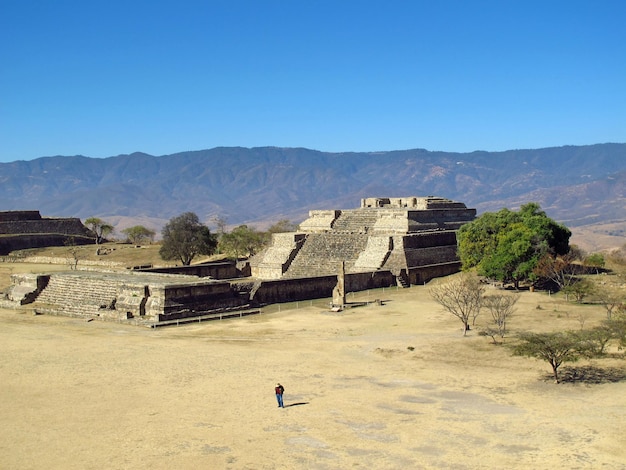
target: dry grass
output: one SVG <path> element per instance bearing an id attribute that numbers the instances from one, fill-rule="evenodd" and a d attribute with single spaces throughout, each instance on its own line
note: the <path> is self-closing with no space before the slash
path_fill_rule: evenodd
<path id="1" fill-rule="evenodd" d="M 101 254 L 96 254 L 96 245 L 90 245 L 71 247 L 52 247 L 24 250 L 13 252 L 12 255 L 19 257 L 36 257 L 55 258 L 57 262 L 50 264 L 41 265 L 17 262 L 13 263 L 0 263 L 0 290 L 10 285 L 10 273 L 61 271 L 69 269 L 69 262 L 72 258 L 69 249 L 76 250 L 78 261 L 79 270 L 82 263 L 86 262 L 119 263 L 119 269 L 124 270 L 130 267 L 143 265 L 162 266 L 176 266 L 176 261 L 164 261 L 159 254 L 160 244 L 154 244 L 137 246 L 129 244 L 114 243 L 101 244 Z M 222 259 L 221 255 L 211 257 L 199 257 L 194 259 L 194 263 L 204 262 L 210 260 Z"/>
<path id="2" fill-rule="evenodd" d="M 156 244 L 142 245 L 138 246 L 129 244 L 117 243 L 107 243 L 100 245 L 102 254 L 98 255 L 96 252 L 96 245 L 86 245 L 71 247 L 51 247 L 30 249 L 17 251 L 12 253 L 17 256 L 35 256 L 64 258 L 71 257 L 69 250 L 76 250 L 79 261 L 89 261 L 118 262 L 128 266 L 144 264 L 167 265 L 169 263 L 162 260 L 159 255 L 160 245 Z"/>

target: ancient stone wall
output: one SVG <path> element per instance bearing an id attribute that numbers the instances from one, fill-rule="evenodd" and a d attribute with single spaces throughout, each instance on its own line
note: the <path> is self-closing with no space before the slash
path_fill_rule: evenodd
<path id="1" fill-rule="evenodd" d="M 37 220 L 41 219 L 40 211 L 32 210 L 30 211 L 0 211 L 0 222 L 12 221 L 33 220 Z"/>
<path id="2" fill-rule="evenodd" d="M 74 244 L 81 244 L 94 243 L 94 234 L 82 224 L 79 218 L 42 218 L 38 211 L 2 211 L 0 215 L 0 255 L 5 255 L 12 251 L 30 248 L 37 248 L 51 246 L 63 246 L 71 236 Z"/>
<path id="3" fill-rule="evenodd" d="M 228 262 L 212 262 L 186 266 L 151 268 L 145 268 L 137 269 L 138 272 L 144 272 L 170 274 L 177 274 L 201 277 L 210 277 L 214 279 L 233 279 L 241 276 L 241 274 L 234 262 L 226 261 Z"/>
<path id="4" fill-rule="evenodd" d="M 78 218 L 57 219 L 53 218 L 44 218 L 37 220 L 0 221 L 0 234 L 57 234 L 72 235 L 91 236 L 93 239 L 93 234 L 86 228 Z"/>
<path id="5" fill-rule="evenodd" d="M 68 235 L 54 234 L 27 234 L 23 235 L 0 235 L 0 256 L 5 256 L 14 251 L 35 248 L 41 248 L 51 246 L 64 246 L 68 240 Z M 94 237 L 86 237 L 79 235 L 71 235 L 72 243 L 76 245 L 94 244 Z"/>
<path id="6" fill-rule="evenodd" d="M 270 280 L 257 280 L 251 294 L 253 302 L 263 304 L 289 302 L 323 298 L 331 298 L 333 290 L 337 283 L 337 275 L 292 279 Z M 345 284 L 344 288 L 346 293 L 391 286 L 395 285 L 395 276 L 388 271 L 380 271 L 373 273 L 351 273 L 345 275 Z"/>
<path id="7" fill-rule="evenodd" d="M 438 209 L 444 208 L 449 209 L 460 208 L 465 209 L 465 204 L 444 198 L 432 196 L 420 197 L 411 196 L 409 197 L 375 198 L 365 198 L 361 200 L 361 208 L 414 208 L 419 210 Z"/>
<path id="8" fill-rule="evenodd" d="M 458 261 L 451 261 L 446 263 L 439 263 L 431 265 L 428 265 L 409 268 L 408 272 L 409 282 L 414 285 L 424 284 L 433 279 L 453 274 L 457 272 L 461 269 L 461 263 Z"/>

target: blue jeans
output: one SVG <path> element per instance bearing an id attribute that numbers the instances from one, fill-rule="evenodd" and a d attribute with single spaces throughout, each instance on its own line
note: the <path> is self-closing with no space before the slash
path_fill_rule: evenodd
<path id="1" fill-rule="evenodd" d="M 282 394 L 276 394 L 276 396 L 279 408 L 280 407 L 284 407 L 283 403 L 283 399 Z"/>

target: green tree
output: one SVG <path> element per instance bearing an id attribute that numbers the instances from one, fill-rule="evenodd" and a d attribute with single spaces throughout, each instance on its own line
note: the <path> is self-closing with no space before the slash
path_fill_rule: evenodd
<path id="1" fill-rule="evenodd" d="M 580 279 L 563 288 L 563 292 L 566 296 L 573 295 L 577 303 L 582 303 L 585 297 L 586 297 L 593 293 L 595 289 L 595 285 L 587 279 Z"/>
<path id="2" fill-rule="evenodd" d="M 196 214 L 191 212 L 186 212 L 179 216 L 173 218 L 166 224 L 162 230 L 163 242 L 158 254 L 165 260 L 180 260 L 183 265 L 190 265 L 192 260 L 199 255 L 210 255 L 214 253 L 217 245 L 216 239 L 207 226 L 201 224 Z"/>
<path id="3" fill-rule="evenodd" d="M 131 227 L 121 230 L 121 233 L 125 235 L 130 243 L 135 244 L 140 244 L 145 241 L 154 241 L 155 231 L 147 228 L 141 225 Z"/>
<path id="4" fill-rule="evenodd" d="M 546 361 L 551 365 L 555 383 L 559 383 L 558 369 L 563 362 L 572 362 L 577 360 L 580 356 L 580 338 L 574 334 L 569 332 L 537 333 L 526 332 L 519 335 L 520 342 L 513 347 L 513 355 L 532 357 Z"/>
<path id="5" fill-rule="evenodd" d="M 589 330 L 582 330 L 576 333 L 579 340 L 579 349 L 584 356 L 591 357 L 600 357 L 604 355 L 606 347 L 611 340 L 617 336 L 616 330 L 611 321 L 604 321 L 599 325 Z"/>
<path id="6" fill-rule="evenodd" d="M 99 245 L 104 239 L 108 235 L 113 232 L 114 228 L 111 224 L 99 218 L 95 217 L 90 217 L 85 220 L 85 224 L 95 235 L 96 245 Z"/>
<path id="7" fill-rule="evenodd" d="M 474 321 L 480 312 L 481 307 L 482 295 L 484 291 L 484 287 L 475 275 L 465 274 L 448 282 L 435 285 L 429 289 L 431 297 L 445 309 L 449 313 L 458 318 L 463 324 L 463 331 L 464 337 L 470 328 L 469 323 L 471 317 Z"/>
<path id="8" fill-rule="evenodd" d="M 299 225 L 287 219 L 282 219 L 269 227 L 268 231 L 270 234 L 277 233 L 284 233 L 297 231 Z"/>
<path id="9" fill-rule="evenodd" d="M 614 338 L 618 340 L 618 345 L 619 349 L 623 350 L 626 346 L 626 315 L 621 314 L 612 319 L 605 322 L 611 329 Z"/>
<path id="10" fill-rule="evenodd" d="M 229 233 L 224 233 L 221 237 L 219 243 L 220 252 L 233 256 L 236 258 L 243 256 L 253 256 L 258 250 L 264 246 L 267 241 L 267 233 L 257 231 L 253 228 L 246 225 L 240 225 L 234 229 Z"/>
<path id="11" fill-rule="evenodd" d="M 596 274 L 599 274 L 600 269 L 604 268 L 605 264 L 605 259 L 603 253 L 592 253 L 585 257 L 583 261 L 584 265 L 591 268 L 595 269 Z"/>
<path id="12" fill-rule="evenodd" d="M 478 274 L 503 282 L 513 282 L 517 288 L 520 282 L 526 280 L 535 281 L 534 269 L 543 255 L 548 254 L 554 256 L 568 252 L 571 232 L 565 227 L 548 218 L 536 203 L 529 203 L 522 206 L 518 212 L 503 209 L 496 213 L 485 213 L 473 221 L 462 226 L 458 233 L 458 252 L 464 271 L 475 267 Z"/>

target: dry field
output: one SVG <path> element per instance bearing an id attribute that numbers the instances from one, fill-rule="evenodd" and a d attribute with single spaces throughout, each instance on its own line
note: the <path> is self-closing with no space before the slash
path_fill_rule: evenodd
<path id="1" fill-rule="evenodd" d="M 0 310 L 0 469 L 338 469 L 342 468 L 385 469 L 491 469 L 512 468 L 625 469 L 626 461 L 626 359 L 615 358 L 565 365 L 600 379 L 553 384 L 548 363 L 512 356 L 505 346 L 495 346 L 472 331 L 464 339 L 459 322 L 430 300 L 427 285 L 407 289 L 364 292 L 350 300 L 385 299 L 384 305 L 370 304 L 333 314 L 319 304 L 300 303 L 296 309 L 231 320 L 152 330 L 96 321 L 33 315 L 30 311 Z M 510 325 L 512 332 L 523 330 L 577 329 L 594 325 L 606 315 L 601 307 L 569 304 L 544 292 L 523 292 Z M 285 386 L 285 409 L 278 409 L 272 387 L 279 381 Z M 486 315 L 477 320 L 485 325 Z"/>

